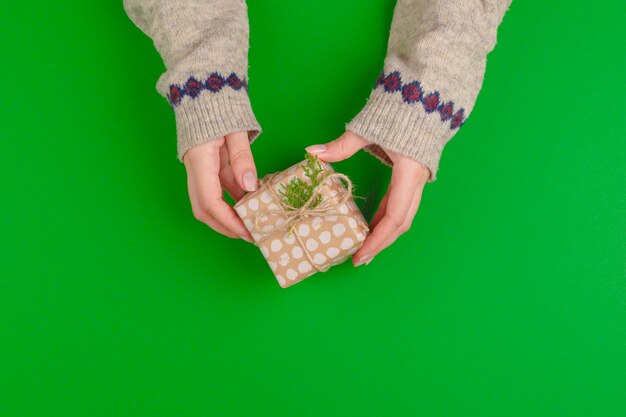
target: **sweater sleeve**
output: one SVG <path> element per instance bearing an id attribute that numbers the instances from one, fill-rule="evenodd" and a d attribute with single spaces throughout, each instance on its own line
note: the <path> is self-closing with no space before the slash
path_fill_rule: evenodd
<path id="1" fill-rule="evenodd" d="M 463 124 L 471 112 L 483 81 L 487 55 L 495 46 L 497 29 L 512 0 L 398 0 L 395 9 L 384 67 L 366 104 L 357 116 L 347 124 L 346 128 L 372 142 L 366 149 L 387 164 L 392 164 L 384 149 L 390 150 L 415 159 L 430 169 L 431 181 L 435 181 L 442 149 Z"/>
<path id="2" fill-rule="evenodd" d="M 178 156 L 181 160 L 186 151 L 192 147 L 236 131 L 247 131 L 251 142 L 261 133 L 261 129 L 253 113 L 248 95 L 247 71 L 248 67 L 249 31 L 246 0 L 124 0 L 124 8 L 131 19 L 154 43 L 164 62 L 166 69 L 157 82 L 157 91 L 169 100 L 175 114 L 178 142 Z"/>

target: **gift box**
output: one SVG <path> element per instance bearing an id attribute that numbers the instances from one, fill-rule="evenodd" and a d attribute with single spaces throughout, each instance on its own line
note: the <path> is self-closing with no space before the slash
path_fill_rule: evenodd
<path id="1" fill-rule="evenodd" d="M 323 272 L 336 265 L 345 261 L 360 248 L 369 231 L 366 221 L 354 201 L 352 194 L 352 183 L 348 177 L 335 171 L 329 164 L 307 154 L 306 159 L 284 171 L 265 176 L 260 182 L 257 191 L 245 195 L 234 207 L 268 263 L 281 287 L 286 288 L 318 272 Z"/>

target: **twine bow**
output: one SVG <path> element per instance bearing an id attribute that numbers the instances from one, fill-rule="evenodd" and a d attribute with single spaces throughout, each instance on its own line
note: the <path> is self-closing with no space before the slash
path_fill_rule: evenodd
<path id="1" fill-rule="evenodd" d="M 342 205 L 348 202 L 352 196 L 353 188 L 353 183 L 346 175 L 339 173 L 333 172 L 326 175 L 312 191 L 310 198 L 300 207 L 292 207 L 279 195 L 271 185 L 274 178 L 281 173 L 276 173 L 268 176 L 263 179 L 260 184 L 260 190 L 268 192 L 281 204 L 282 208 L 269 210 L 256 213 L 254 223 L 256 229 L 260 231 L 259 221 L 265 216 L 279 216 L 287 218 L 282 224 L 273 228 L 274 229 L 256 242 L 257 247 L 277 233 L 288 230 L 295 236 L 311 264 L 318 272 L 322 271 L 314 261 L 295 229 L 297 225 L 307 218 L 313 216 L 318 216 L 322 217 L 331 214 L 334 216 L 348 216 L 348 214 L 343 214 L 335 211 Z M 346 190 L 330 198 L 322 198 L 321 202 L 316 206 L 312 207 L 317 201 L 325 184 L 333 178 L 342 179 L 345 184 Z M 369 231 L 369 227 L 361 223 L 360 226 L 365 232 Z"/>

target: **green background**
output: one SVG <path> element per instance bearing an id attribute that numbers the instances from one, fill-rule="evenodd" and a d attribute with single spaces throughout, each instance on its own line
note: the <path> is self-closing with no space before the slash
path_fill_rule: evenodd
<path id="1" fill-rule="evenodd" d="M 473 115 L 446 149 L 437 183 L 427 185 L 421 208 L 411 230 L 364 268 L 344 264 L 282 291 L 255 246 L 221 237 L 193 219 L 186 193 L 184 167 L 175 159 L 175 126 L 169 105 L 154 90 L 163 66 L 151 43 L 125 16 L 120 1 L 3 2 L 0 8 L 2 102 L 0 156 L 0 417 L 85 416 L 621 416 L 626 415 L 626 290 L 624 98 L 624 2 L 515 1 L 500 30 L 498 46 L 490 56 L 485 83 Z M 363 104 L 382 66 L 393 5 L 386 0 L 250 1 L 251 37 L 250 61 L 251 99 L 265 133 L 253 147 L 260 175 L 283 169 L 301 158 L 304 146 L 334 139 Z M 353 178 L 368 201 L 359 203 L 368 219 L 385 189 L 390 171 L 369 155 L 361 154 L 335 167 Z"/>

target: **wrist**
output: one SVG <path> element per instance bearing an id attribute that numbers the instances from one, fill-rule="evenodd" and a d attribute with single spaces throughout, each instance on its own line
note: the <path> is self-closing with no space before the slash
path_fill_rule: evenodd
<path id="1" fill-rule="evenodd" d="M 225 91 L 214 94 L 215 93 L 206 92 L 192 100 L 181 101 L 174 109 L 176 121 L 178 144 L 178 156 L 181 160 L 187 150 L 197 145 L 219 138 L 236 131 L 248 131 L 250 143 L 259 136 L 262 130 L 253 112 L 248 96 L 244 94 L 234 93 Z"/>
<path id="2" fill-rule="evenodd" d="M 383 162 L 389 165 L 393 164 L 386 151 L 390 151 L 409 157 L 427 167 L 430 172 L 430 182 L 435 180 L 442 151 L 446 144 L 457 131 L 467 116 L 466 111 L 450 101 L 446 101 L 437 91 L 429 91 L 417 81 L 402 83 L 398 71 L 380 77 L 366 104 L 356 117 L 347 124 L 346 128 L 363 137 L 373 144 L 364 149 L 379 158 Z"/>

